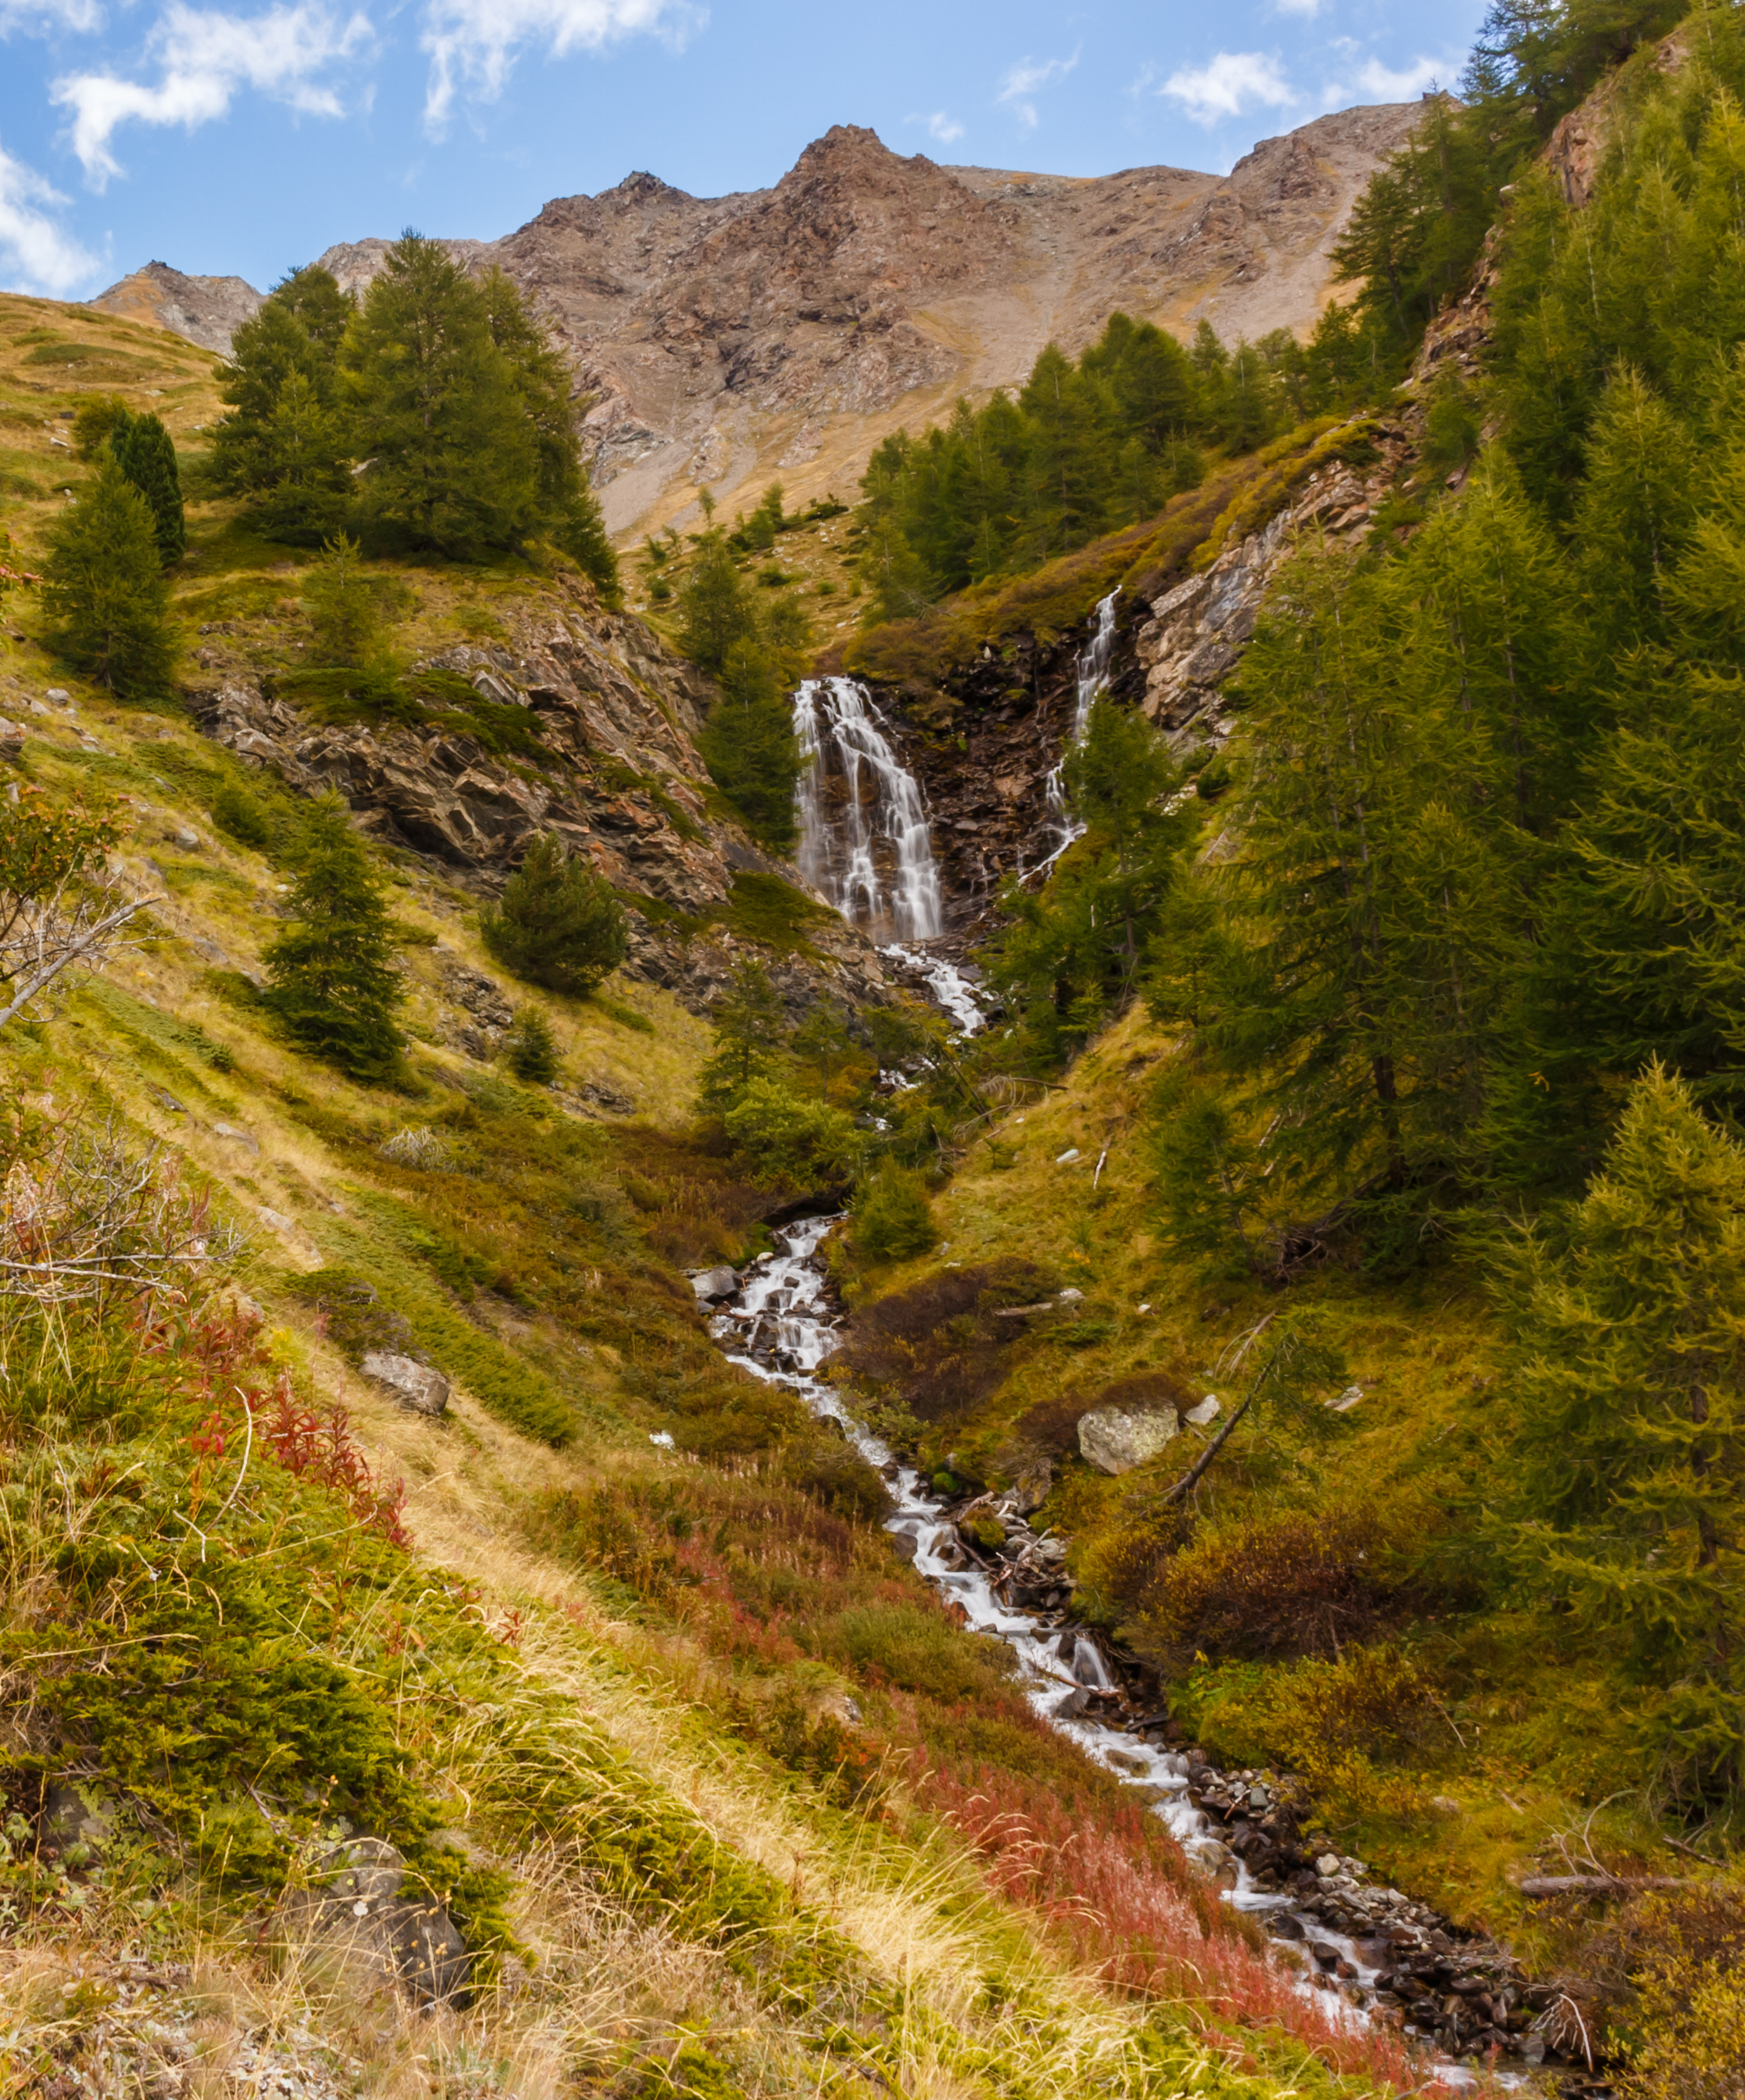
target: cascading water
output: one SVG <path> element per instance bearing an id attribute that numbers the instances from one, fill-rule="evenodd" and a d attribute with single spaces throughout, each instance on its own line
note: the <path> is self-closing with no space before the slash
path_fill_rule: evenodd
<path id="1" fill-rule="evenodd" d="M 866 690 L 854 680 L 837 677 L 801 683 L 794 697 L 794 726 L 807 765 L 796 792 L 801 839 L 798 862 L 803 874 L 847 919 L 888 940 L 928 940 L 943 931 L 942 893 L 919 785 L 896 757 Z"/>
<path id="2" fill-rule="evenodd" d="M 1289 1922 L 1337 1954 L 1351 1983 L 1340 1993 L 1311 1970 L 1300 1978 L 1302 1989 L 1318 1992 L 1333 2018 L 1360 2026 L 1377 1974 L 1364 1947 L 1298 1905 L 1292 1896 L 1257 1887 L 1245 1865 L 1213 1837 L 1210 1820 L 1188 1796 L 1188 1759 L 1086 1711 L 1086 1695 L 1113 1692 L 1112 1679 L 1100 1649 L 1086 1630 L 1007 1601 L 980 1566 L 966 1565 L 941 1497 L 847 1410 L 838 1392 L 815 1374 L 839 1343 L 820 1245 L 838 1219 L 817 1217 L 785 1229 L 782 1251 L 758 1256 L 732 1299 L 712 1319 L 710 1330 L 729 1361 L 761 1379 L 793 1388 L 819 1417 L 837 1423 L 852 1446 L 884 1474 L 895 1507 L 884 1528 L 901 1538 L 917 1571 L 953 1601 L 972 1630 L 998 1637 L 1012 1650 L 1033 1710 L 1115 1778 L 1158 1793 L 1154 1809 L 1192 1858 L 1221 1854 L 1235 1881 L 1226 1898 L 1240 1909 Z M 1474 2083 L 1466 2070 L 1444 2060 L 1433 2074 L 1448 2087 Z M 1518 2074 L 1501 2073 L 1498 2085 L 1519 2086 Z"/>
<path id="3" fill-rule="evenodd" d="M 1094 704 L 1107 688 L 1108 669 L 1115 636 L 1115 602 L 1120 593 L 1119 585 L 1095 607 L 1095 626 L 1077 660 L 1074 717 L 1066 747 L 1069 751 L 1083 740 Z M 1064 782 L 1064 751 L 1061 761 L 1051 770 L 1045 783 L 1046 821 L 1056 843 L 1038 867 L 1050 866 L 1083 832 L 1067 805 Z"/>

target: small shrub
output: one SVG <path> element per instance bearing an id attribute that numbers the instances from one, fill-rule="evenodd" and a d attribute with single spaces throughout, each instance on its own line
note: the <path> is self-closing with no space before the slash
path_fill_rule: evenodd
<path id="1" fill-rule="evenodd" d="M 258 801 L 241 786 L 227 781 L 219 787 L 213 799 L 212 811 L 214 823 L 231 839 L 242 845 L 258 850 L 266 848 L 271 839 L 271 828 Z"/>
<path id="2" fill-rule="evenodd" d="M 1368 1511 L 1265 1514 L 1205 1534 L 1189 1548 L 1166 1560 L 1142 1599 L 1146 1652 L 1181 1668 L 1196 1653 L 1243 1659 L 1337 1655 L 1342 1648 L 1373 1636 L 1398 1596 L 1386 1569 L 1386 1542 L 1379 1520 Z"/>
<path id="3" fill-rule="evenodd" d="M 351 1364 L 357 1365 L 366 1352 L 378 1350 L 416 1356 L 412 1327 L 405 1317 L 384 1304 L 373 1284 L 349 1271 L 329 1267 L 296 1277 L 290 1286 L 295 1296 L 315 1307 L 323 1333 Z"/>
<path id="4" fill-rule="evenodd" d="M 888 1493 L 879 1471 L 844 1441 L 825 1435 L 814 1440 L 796 1440 L 783 1447 L 778 1468 L 780 1478 L 837 1514 L 871 1522 L 881 1520 L 890 1505 Z"/>
<path id="5" fill-rule="evenodd" d="M 499 962 L 527 980 L 571 995 L 588 993 L 624 959 L 626 942 L 624 911 L 607 883 L 580 862 L 570 858 L 560 839 L 548 834 L 536 840 L 506 886 L 499 907 L 482 915 L 481 934 L 486 946 Z"/>
<path id="6" fill-rule="evenodd" d="M 527 1004 L 518 1009 L 504 1043 L 504 1053 L 510 1069 L 518 1078 L 533 1084 L 549 1085 L 557 1077 L 559 1064 L 555 1039 L 549 1021 L 539 1008 Z"/>
<path id="7" fill-rule="evenodd" d="M 998 1695 L 1011 1670 L 1004 1650 L 979 1643 L 932 1609 L 906 1602 L 861 1605 L 839 1612 L 822 1630 L 826 1650 L 902 1688 L 947 1704 Z"/>
<path id="8" fill-rule="evenodd" d="M 866 1261 L 879 1262 L 907 1260 L 930 1251 L 938 1237 L 923 1180 L 916 1173 L 888 1163 L 868 1183 L 855 1207 L 854 1240 L 857 1251 Z"/>
<path id="9" fill-rule="evenodd" d="M 743 1087 L 721 1118 L 730 1141 L 751 1161 L 754 1176 L 761 1182 L 790 1181 L 803 1185 L 828 1185 L 841 1180 L 855 1145 L 854 1126 L 849 1115 L 821 1101 L 792 1093 L 777 1079 L 759 1074 Z"/>
<path id="10" fill-rule="evenodd" d="M 1010 1345 L 1020 1337 L 1020 1323 L 995 1319 L 995 1310 L 1031 1303 L 1054 1288 L 1049 1273 L 1026 1260 L 1011 1260 L 940 1272 L 856 1313 L 846 1347 L 833 1361 L 833 1369 L 924 1423 L 962 1414 L 990 1396 L 1008 1374 Z"/>

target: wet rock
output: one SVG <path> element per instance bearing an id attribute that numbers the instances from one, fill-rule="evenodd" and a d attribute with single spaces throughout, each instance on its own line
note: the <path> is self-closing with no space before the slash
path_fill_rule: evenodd
<path id="1" fill-rule="evenodd" d="M 712 1303 L 722 1301 L 734 1295 L 740 1287 L 740 1278 L 732 1268 L 722 1265 L 698 1273 L 690 1278 L 695 1296 L 700 1302 Z"/>
<path id="2" fill-rule="evenodd" d="M 364 1354 L 360 1367 L 364 1374 L 387 1388 L 404 1408 L 435 1418 L 446 1413 L 451 1396 L 450 1383 L 440 1372 L 408 1357 L 386 1351 L 371 1351 Z"/>
<path id="3" fill-rule="evenodd" d="M 1080 1452 L 1088 1462 L 1106 1474 L 1119 1476 L 1159 1454 L 1179 1432 L 1179 1418 L 1172 1407 L 1141 1412 L 1108 1408 L 1089 1411 L 1079 1419 L 1077 1432 Z"/>

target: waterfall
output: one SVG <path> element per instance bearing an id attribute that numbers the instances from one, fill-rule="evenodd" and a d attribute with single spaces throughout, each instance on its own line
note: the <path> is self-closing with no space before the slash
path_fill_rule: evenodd
<path id="1" fill-rule="evenodd" d="M 1077 745 L 1084 738 L 1092 707 L 1105 690 L 1115 635 L 1115 603 L 1120 590 L 1119 585 L 1095 607 L 1095 627 L 1077 659 L 1074 717 L 1066 751 Z M 1061 760 L 1051 771 L 1046 781 L 1046 820 L 1057 843 L 1039 867 L 1046 867 L 1060 855 L 1083 832 L 1067 806 L 1064 782 L 1064 750 Z"/>
<path id="2" fill-rule="evenodd" d="M 797 861 L 802 873 L 845 917 L 888 941 L 928 940 L 944 927 L 941 889 L 919 784 L 895 755 L 866 689 L 854 680 L 836 677 L 802 682 L 794 696 L 794 727 L 807 763 L 795 793 L 801 839 Z"/>

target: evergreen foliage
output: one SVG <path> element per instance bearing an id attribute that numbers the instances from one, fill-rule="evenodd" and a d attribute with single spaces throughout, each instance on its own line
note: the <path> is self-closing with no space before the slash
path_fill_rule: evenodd
<path id="1" fill-rule="evenodd" d="M 796 840 L 794 791 L 804 763 L 793 727 L 789 692 L 802 673 L 812 633 L 803 607 L 793 593 L 760 591 L 741 576 L 733 538 L 724 527 L 712 526 L 698 537 L 678 588 L 679 642 L 687 655 L 715 678 L 720 691 L 698 743 L 713 781 L 756 836 L 774 852 L 791 853 Z M 773 488 L 775 517 L 780 518 L 780 491 Z M 769 523 L 768 497 L 761 515 Z"/>
<path id="2" fill-rule="evenodd" d="M 1047 1064 L 1084 1041 L 1131 994 L 1146 946 L 1175 879 L 1176 862 L 1196 822 L 1191 809 L 1172 807 L 1180 776 L 1161 737 L 1144 717 L 1104 700 L 1091 708 L 1083 742 L 1069 752 L 1064 769 L 1067 796 L 1082 833 L 1060 857 L 1045 888 L 1038 893 L 1020 880 L 1010 886 L 1003 900 L 1008 923 L 989 964 L 989 977 L 1020 1012 L 1024 1052 L 1032 1061 Z"/>
<path id="3" fill-rule="evenodd" d="M 152 514 L 155 536 L 161 559 L 166 566 L 180 558 L 186 548 L 186 524 L 174 447 L 161 420 L 154 414 L 127 417 L 114 424 L 110 439 L 111 448 L 123 474 L 144 498 Z"/>
<path id="4" fill-rule="evenodd" d="M 264 951 L 270 985 L 266 999 L 302 1047 L 360 1080 L 390 1079 L 399 1065 L 401 1050 L 396 1015 L 405 993 L 395 961 L 398 938 L 367 850 L 350 823 L 347 806 L 337 795 L 319 800 L 310 811 L 296 885 L 289 902 L 293 923 Z"/>
<path id="5" fill-rule="evenodd" d="M 130 412 L 121 396 L 111 394 L 93 394 L 83 397 L 74 416 L 72 428 L 73 447 L 78 458 L 88 463 L 95 461 L 117 430 L 130 420 Z"/>
<path id="6" fill-rule="evenodd" d="M 525 1005 L 519 1008 L 505 1039 L 504 1049 L 509 1067 L 517 1077 L 533 1084 L 549 1085 L 558 1076 L 559 1063 L 555 1038 L 549 1020 L 536 1006 Z"/>
<path id="7" fill-rule="evenodd" d="M 157 698 L 168 690 L 174 673 L 176 651 L 153 514 L 110 452 L 99 456 L 97 476 L 54 523 L 42 570 L 42 602 L 58 629 L 58 645 L 70 662 L 124 699 Z"/>
<path id="8" fill-rule="evenodd" d="M 1745 1743 L 1738 1727 L 1745 1591 L 1737 1514 L 1745 1498 L 1745 1149 L 1699 1114 L 1689 1089 L 1654 1062 L 1633 1088 L 1601 1168 L 1562 1234 L 1526 1233 L 1501 1255 L 1494 1271 L 1512 1335 L 1510 1425 L 1495 1474 L 1512 1575 L 1529 1590 L 1562 1602 L 1581 1628 L 1606 1639 L 1645 1690 L 1637 1719 L 1647 1749 L 1689 1799 L 1745 1776 Z"/>
<path id="9" fill-rule="evenodd" d="M 215 792 L 212 807 L 213 819 L 218 827 L 239 844 L 257 849 L 266 848 L 271 837 L 271 827 L 258 801 L 244 788 L 233 782 L 224 782 Z"/>
<path id="10" fill-rule="evenodd" d="M 289 275 L 236 333 L 222 390 L 231 410 L 213 435 L 213 470 L 219 487 L 247 498 L 252 523 L 271 536 L 310 545 L 346 530 L 460 557 L 549 542 L 572 559 L 612 605 L 619 602 L 616 564 L 580 454 L 569 373 L 516 287 L 498 270 L 476 281 L 455 264 L 442 245 L 409 232 L 394 245 L 360 304 L 316 265 Z"/>
<path id="11" fill-rule="evenodd" d="M 502 964 L 522 978 L 557 991 L 579 995 L 590 991 L 623 961 L 626 951 L 625 913 L 609 885 L 582 862 L 570 857 L 562 840 L 553 833 L 536 838 L 507 885 L 498 907 L 481 915 L 480 933 L 488 951 Z"/>
<path id="12" fill-rule="evenodd" d="M 894 1163 L 888 1163 L 867 1181 L 858 1193 L 854 1207 L 853 1233 L 856 1251 L 865 1260 L 875 1262 L 906 1260 L 931 1251 L 939 1238 L 921 1176 Z"/>
<path id="13" fill-rule="evenodd" d="M 1233 454 L 1249 452 L 1312 415 L 1346 407 L 1379 390 L 1392 375 L 1342 308 L 1332 306 L 1307 345 L 1283 330 L 1228 350 L 1203 322 L 1190 351 L 1158 327 L 1117 312 L 1076 364 L 1052 344 L 1043 350 L 1016 398 L 998 392 L 979 411 L 960 400 L 949 424 L 914 438 L 905 430 L 883 442 L 870 457 L 856 517 L 858 573 L 869 593 L 868 622 L 915 619 L 945 594 L 994 578 L 1027 571 L 1103 534 L 1155 515 L 1172 495 L 1196 487 L 1206 474 L 1208 447 Z"/>
<path id="14" fill-rule="evenodd" d="M 698 1104 L 708 1114 L 719 1115 L 757 1078 L 769 1076 L 776 1070 L 788 1033 L 782 1001 L 764 964 L 743 954 L 735 959 L 729 983 L 713 1012 L 714 1048 L 701 1074 Z"/>
<path id="15" fill-rule="evenodd" d="M 1209 1251 L 1224 1220 L 1226 1251 L 1271 1263 L 1355 1224 L 1371 1260 L 1421 1256 L 1444 1211 L 1578 1185 L 1606 1145 L 1626 1088 L 1659 1059 L 1730 1126 L 1745 1119 L 1745 983 L 1736 938 L 1745 855 L 1745 625 L 1738 614 L 1745 566 L 1745 311 L 1725 289 L 1732 281 L 1745 31 L 1728 8 L 1693 15 L 1683 68 L 1626 80 L 1614 145 L 1593 198 L 1579 211 L 1536 174 L 1519 179 L 1500 255 L 1497 337 L 1477 401 L 1447 395 L 1442 434 L 1493 418 L 1502 434 L 1408 540 L 1304 549 L 1275 589 L 1238 680 L 1245 723 L 1223 849 L 1173 888 L 1161 911 L 1149 982 L 1158 1015 L 1187 1030 L 1189 1065 L 1160 1102 L 1161 1203 L 1177 1243 Z M 1571 50 L 1607 49 L 1594 13 Z"/>

